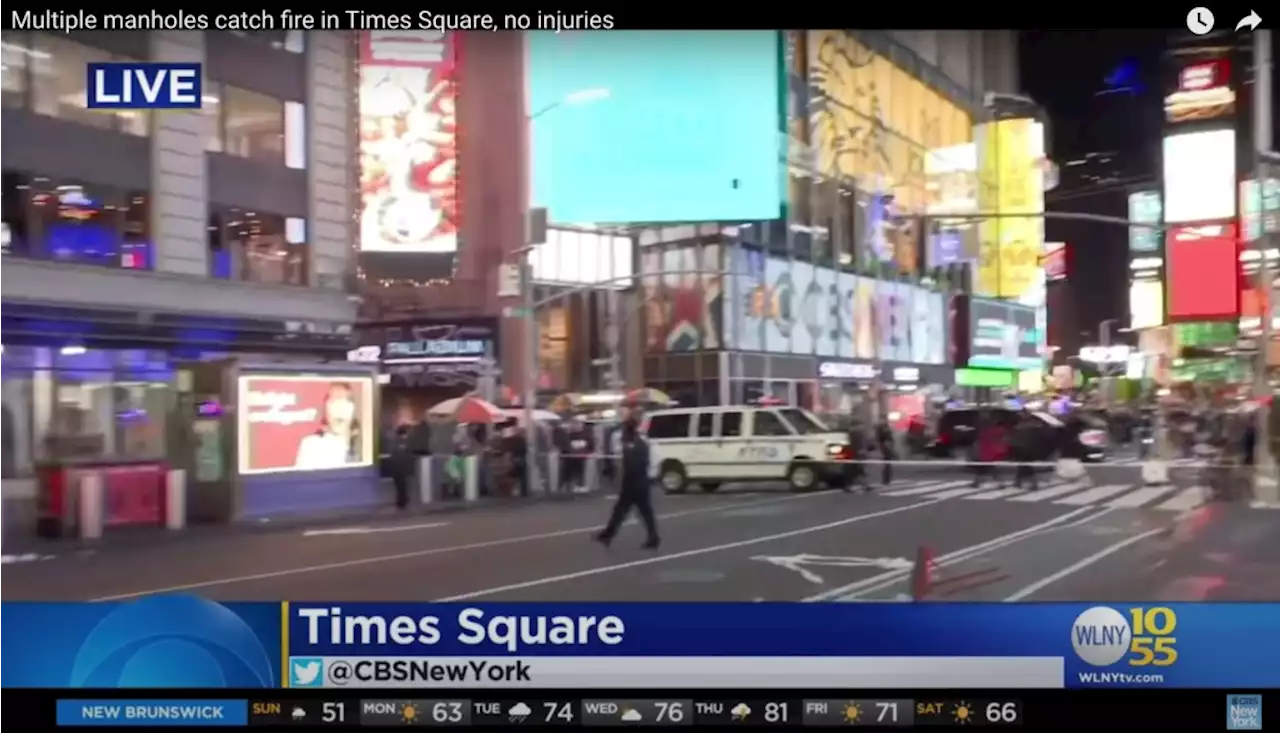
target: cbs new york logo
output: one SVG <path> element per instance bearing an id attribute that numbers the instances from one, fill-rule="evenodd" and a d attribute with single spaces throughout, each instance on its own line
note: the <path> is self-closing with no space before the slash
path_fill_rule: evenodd
<path id="1" fill-rule="evenodd" d="M 1127 659 L 1129 665 L 1139 667 L 1147 666 L 1166 667 L 1174 664 L 1178 657 L 1175 635 L 1177 620 L 1175 612 L 1168 607 L 1130 608 L 1127 615 L 1111 607 L 1096 606 L 1083 611 L 1072 624 L 1072 644 L 1078 658 L 1091 665 L 1101 667 L 1110 666 Z"/>

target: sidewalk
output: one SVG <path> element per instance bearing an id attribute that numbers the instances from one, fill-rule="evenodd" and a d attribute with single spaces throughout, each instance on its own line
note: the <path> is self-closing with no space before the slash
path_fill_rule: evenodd
<path id="1" fill-rule="evenodd" d="M 49 539 L 37 537 L 32 533 L 7 533 L 0 540 L 0 549 L 6 562 L 28 561 L 69 554 L 155 547 L 196 541 L 225 539 L 254 534 L 328 528 L 346 524 L 368 524 L 475 511 L 511 511 L 534 505 L 594 498 L 608 493 L 599 489 L 586 493 L 563 493 L 539 494 L 526 497 L 483 497 L 472 503 L 455 500 L 438 500 L 425 506 L 415 499 L 404 511 L 393 507 L 393 495 L 388 481 L 385 504 L 310 514 L 236 521 L 229 523 L 206 523 L 191 525 L 179 531 L 170 531 L 160 528 L 107 528 L 99 540 L 81 540 L 77 538 Z"/>

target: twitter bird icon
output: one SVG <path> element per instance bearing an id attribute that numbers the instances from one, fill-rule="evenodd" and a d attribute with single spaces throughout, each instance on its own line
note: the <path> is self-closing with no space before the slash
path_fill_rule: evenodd
<path id="1" fill-rule="evenodd" d="M 290 687 L 319 687 L 322 683 L 323 661 L 318 658 L 290 658 Z"/>

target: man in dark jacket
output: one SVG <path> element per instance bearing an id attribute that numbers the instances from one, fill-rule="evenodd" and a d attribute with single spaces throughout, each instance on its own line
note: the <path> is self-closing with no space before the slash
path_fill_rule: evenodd
<path id="1" fill-rule="evenodd" d="M 886 418 L 881 418 L 876 427 L 875 435 L 876 445 L 882 461 L 882 482 L 885 487 L 889 486 L 892 480 L 892 462 L 897 459 L 897 453 L 894 434 Z"/>
<path id="2" fill-rule="evenodd" d="M 395 491 L 395 506 L 402 511 L 408 507 L 410 495 L 410 484 L 415 472 L 416 457 L 412 443 L 412 426 L 404 423 L 396 427 L 392 439 L 389 454 L 389 472 L 393 482 Z"/>
<path id="3" fill-rule="evenodd" d="M 644 549 L 657 549 L 660 542 L 655 515 L 651 499 L 649 471 L 650 465 L 650 444 L 638 433 L 638 418 L 632 414 L 622 425 L 619 493 L 608 522 L 604 529 L 595 535 L 595 539 L 606 546 L 610 544 L 633 507 L 637 510 L 645 526 L 647 538 L 643 545 Z"/>
<path id="4" fill-rule="evenodd" d="M 1025 480 L 1030 490 L 1038 490 L 1038 479 L 1035 467 L 1030 464 L 1047 457 L 1041 455 L 1042 437 L 1037 419 L 1028 414 L 1022 414 L 1013 432 L 1011 440 L 1012 457 L 1017 463 L 1014 479 L 1014 486 L 1021 489 Z"/>

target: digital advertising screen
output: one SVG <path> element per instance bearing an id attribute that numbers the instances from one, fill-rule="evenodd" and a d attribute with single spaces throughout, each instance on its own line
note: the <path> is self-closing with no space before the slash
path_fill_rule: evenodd
<path id="1" fill-rule="evenodd" d="M 1157 191 L 1139 191 L 1130 194 L 1128 200 L 1128 217 L 1131 221 L 1149 224 L 1160 224 L 1163 220 L 1163 211 L 1161 194 Z M 1129 247 L 1131 252 L 1155 252 L 1161 249 L 1162 237 L 1160 229 L 1145 227 L 1129 227 Z"/>
<path id="2" fill-rule="evenodd" d="M 1130 327 L 1134 329 L 1139 329 L 1155 327 L 1163 325 L 1165 308 L 1164 297 L 1164 285 L 1163 280 L 1138 280 L 1130 283 L 1129 292 Z"/>
<path id="3" fill-rule="evenodd" d="M 1037 214 L 1044 212 L 1044 176 L 1041 162 L 1044 157 L 1044 126 L 1032 119 L 1024 118 L 986 123 L 975 128 L 980 184 L 978 195 L 980 211 Z M 975 273 L 974 292 L 985 297 L 1020 298 L 1035 285 L 1044 239 L 1044 221 L 1037 217 L 984 218 L 979 224 L 979 261 Z"/>
<path id="4" fill-rule="evenodd" d="M 778 218 L 786 198 L 784 169 L 785 133 L 781 34 L 776 31 L 616 31 L 608 33 L 527 32 L 527 84 L 531 114 L 532 198 L 534 205 L 547 208 L 550 220 L 563 223 L 600 223 L 761 220 Z"/>
<path id="5" fill-rule="evenodd" d="M 1236 138 L 1234 129 L 1224 129 L 1184 133 L 1166 136 L 1163 143 L 1164 222 L 1169 223 L 1183 223 L 1229 219 L 1237 217 L 1236 201 L 1237 185 Z"/>
<path id="6" fill-rule="evenodd" d="M 457 251 L 459 226 L 457 121 L 456 116 L 458 59 L 460 34 L 440 31 L 369 31 L 360 34 L 359 97 L 359 144 L 361 200 L 359 247 L 363 253 L 453 253 Z"/>
<path id="7" fill-rule="evenodd" d="M 1068 244 L 1061 242 L 1046 242 L 1040 260 L 1046 280 L 1051 281 L 1063 279 L 1068 276 Z"/>
<path id="8" fill-rule="evenodd" d="M 1014 303 L 978 298 L 969 298 L 969 328 L 970 342 L 968 366 L 981 368 L 1018 369 L 1038 368 L 1042 366 L 1041 347 L 1042 340 L 1037 327 L 1037 316 L 1035 308 Z"/>
<path id="9" fill-rule="evenodd" d="M 1233 223 L 1208 225 L 1172 227 L 1167 233 L 1166 260 L 1169 287 L 1168 300 L 1168 317 L 1170 322 L 1238 318 L 1240 302 L 1240 273 L 1237 228 Z"/>
<path id="10" fill-rule="evenodd" d="M 240 475 L 249 475 L 371 466 L 374 462 L 374 435 L 377 428 L 374 417 L 375 382 L 372 376 L 350 374 L 336 375 L 306 374 L 244 374 L 238 378 L 238 442 Z"/>

